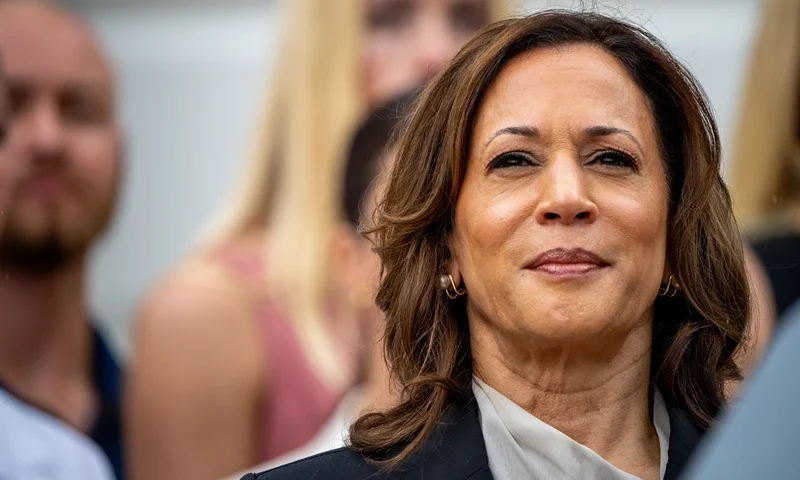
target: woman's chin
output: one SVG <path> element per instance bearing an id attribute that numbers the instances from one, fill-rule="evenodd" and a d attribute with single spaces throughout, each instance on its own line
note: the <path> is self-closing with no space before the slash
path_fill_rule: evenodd
<path id="1" fill-rule="evenodd" d="M 611 331 L 625 328 L 619 321 L 620 314 L 612 308 L 598 310 L 596 301 L 582 301 L 573 297 L 570 301 L 538 302 L 535 307 L 526 309 L 527 313 L 523 316 L 524 326 L 529 336 L 540 341 L 565 343 L 576 342 L 581 342 L 589 339 L 595 342 Z M 614 304 L 611 296 L 605 300 L 607 305 Z"/>

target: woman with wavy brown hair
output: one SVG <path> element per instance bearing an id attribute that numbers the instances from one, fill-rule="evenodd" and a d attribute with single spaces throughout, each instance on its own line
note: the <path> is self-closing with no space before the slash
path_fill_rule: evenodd
<path id="1" fill-rule="evenodd" d="M 395 164 L 377 213 L 374 235 L 383 270 L 377 301 L 386 318 L 386 354 L 397 382 L 403 386 L 401 403 L 390 410 L 363 416 L 350 431 L 351 446 L 258 475 L 258 479 L 439 479 L 598 478 L 619 480 L 676 478 L 706 428 L 725 403 L 725 383 L 740 374 L 734 356 L 744 338 L 750 315 L 750 295 L 742 249 L 727 190 L 719 174 L 720 152 L 718 132 L 708 101 L 694 78 L 657 39 L 640 28 L 600 14 L 550 11 L 497 23 L 480 32 L 422 94 L 402 133 Z"/>

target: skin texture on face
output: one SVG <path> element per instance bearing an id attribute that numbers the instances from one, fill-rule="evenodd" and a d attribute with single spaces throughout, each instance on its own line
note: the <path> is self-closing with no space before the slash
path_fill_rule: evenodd
<path id="1" fill-rule="evenodd" d="M 665 270 L 668 206 L 667 184 L 654 120 L 646 97 L 615 58 L 595 47 L 585 45 L 533 50 L 517 57 L 506 65 L 486 94 L 474 124 L 467 170 L 458 198 L 454 228 L 450 240 L 452 272 L 467 288 L 467 311 L 471 327 L 477 321 L 501 338 L 498 344 L 560 349 L 565 347 L 602 348 L 605 338 L 623 338 L 652 319 L 653 304 Z M 580 262 L 565 266 L 551 263 L 532 268 L 541 254 L 556 249 L 583 249 L 598 257 L 600 266 Z"/>
<path id="2" fill-rule="evenodd" d="M 422 84 L 441 69 L 467 40 L 489 21 L 489 0 L 367 0 L 367 36 L 363 59 L 364 67 L 364 88 L 368 105 L 376 105 L 398 94 Z"/>
<path id="3" fill-rule="evenodd" d="M 49 270 L 82 253 L 105 228 L 113 212 L 120 174 L 120 138 L 116 119 L 113 78 L 103 54 L 87 29 L 73 17 L 50 6 L 33 2 L 9 2 L 0 5 L 0 46 L 8 79 L 11 123 L 6 152 L 22 169 L 20 181 L 10 199 L 5 233 L 0 244 L 0 263 L 27 270 Z"/>

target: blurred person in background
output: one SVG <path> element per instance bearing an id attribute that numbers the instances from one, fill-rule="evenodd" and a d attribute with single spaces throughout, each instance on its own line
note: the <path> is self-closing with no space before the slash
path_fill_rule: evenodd
<path id="1" fill-rule="evenodd" d="M 800 378 L 797 374 L 797 367 L 800 363 L 800 302 L 797 302 L 786 311 L 781 321 L 782 328 L 759 368 L 751 380 L 748 388 L 709 438 L 705 440 L 699 453 L 687 470 L 685 480 L 702 480 L 711 479 L 740 480 L 764 479 L 775 480 L 793 480 L 798 478 L 797 454 L 800 449 L 800 418 L 797 414 L 797 400 L 800 396 Z"/>
<path id="2" fill-rule="evenodd" d="M 730 179 L 735 211 L 742 222 L 758 261 L 752 262 L 760 271 L 759 260 L 767 277 L 766 286 L 774 300 L 773 308 L 777 318 L 782 318 L 790 305 L 800 298 L 800 2 L 793 0 L 765 0 L 760 30 L 752 54 L 733 148 Z"/>
<path id="3" fill-rule="evenodd" d="M 9 127 L 5 155 L 21 172 L 4 210 L 4 228 L 0 241 L 0 312 L 0 381 L 17 394 L 93 438 L 104 451 L 118 476 L 122 476 L 119 407 L 120 371 L 105 341 L 94 327 L 87 303 L 86 285 L 90 250 L 110 222 L 116 201 L 122 167 L 120 131 L 116 120 L 114 79 L 108 61 L 88 27 L 81 20 L 54 5 L 33 1 L 7 1 L 0 3 L 0 48 L 8 80 L 9 98 Z"/>
<path id="4" fill-rule="evenodd" d="M 344 171 L 341 211 L 347 222 L 339 225 L 340 257 L 347 257 L 348 269 L 342 272 L 342 280 L 351 286 L 353 306 L 360 306 L 366 314 L 372 314 L 377 323 L 383 318 L 374 306 L 374 290 L 379 274 L 380 265 L 378 256 L 372 251 L 372 243 L 367 239 L 356 235 L 358 230 L 368 228 L 376 206 L 378 192 L 382 189 L 387 171 L 393 161 L 395 151 L 393 147 L 394 130 L 416 97 L 416 92 L 412 92 L 371 111 L 356 132 L 351 143 Z M 262 464 L 252 470 L 264 470 L 344 445 L 350 425 L 364 409 L 379 410 L 390 406 L 395 400 L 389 387 L 388 371 L 381 360 L 382 342 L 372 342 L 371 347 L 374 359 L 365 370 L 362 384 L 350 391 L 314 438 L 301 447 Z M 241 479 L 241 473 L 230 479 Z"/>
<path id="5" fill-rule="evenodd" d="M 737 480 L 768 479 L 773 480 L 793 480 L 798 478 L 797 454 L 800 449 L 800 418 L 797 414 L 797 400 L 800 396 L 800 378 L 797 374 L 797 367 L 800 363 L 800 302 L 796 302 L 786 312 L 781 320 L 782 327 L 758 371 L 754 374 L 749 386 L 735 406 L 722 420 L 721 424 L 703 444 L 692 465 L 687 470 L 686 480 L 699 480 L 714 479 Z"/>
<path id="6" fill-rule="evenodd" d="M 102 450 L 82 433 L 78 431 L 58 417 L 30 403 L 0 382 L 0 470 L 0 479 L 53 480 L 112 480 L 114 476 L 112 469 Z M 6 79 L 0 60 L 0 237 L 4 223 L 4 214 L 9 193 L 21 172 L 18 165 L 10 161 L 5 154 L 5 142 L 9 126 L 9 105 Z M 4 281 L 0 278 L 0 290 Z"/>
<path id="7" fill-rule="evenodd" d="M 340 211 L 342 160 L 356 124 L 368 111 L 432 77 L 477 30 L 502 14 L 510 0 L 293 0 L 287 3 L 286 31 L 280 47 L 271 93 L 266 99 L 257 146 L 234 197 L 220 221 L 213 226 L 210 239 L 155 288 L 143 304 L 135 326 L 127 411 L 130 471 L 136 479 L 186 478 L 205 479 L 230 474 L 290 452 L 311 440 L 335 410 L 344 394 L 363 379 L 365 370 L 378 361 L 372 354 L 379 326 L 373 302 L 362 300 L 371 287 L 369 278 L 358 279 L 363 285 L 352 285 L 352 260 L 346 252 L 355 235 Z"/>

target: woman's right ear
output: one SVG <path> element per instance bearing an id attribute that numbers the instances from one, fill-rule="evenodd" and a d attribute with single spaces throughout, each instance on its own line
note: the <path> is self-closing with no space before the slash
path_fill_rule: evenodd
<path id="1" fill-rule="evenodd" d="M 444 272 L 438 272 L 452 276 L 454 287 L 459 288 L 462 282 L 462 277 L 458 262 L 458 256 L 456 253 L 456 248 L 454 235 L 452 231 L 448 236 L 447 241 L 448 252 L 448 257 L 444 265 Z"/>
<path id="2" fill-rule="evenodd" d="M 443 273 L 447 274 L 451 276 L 454 284 L 453 286 L 457 288 L 461 286 L 462 280 L 460 269 L 459 269 L 457 260 L 451 256 L 445 264 L 445 270 Z"/>

